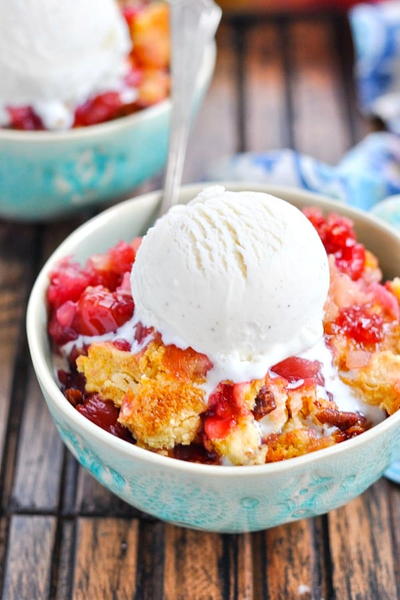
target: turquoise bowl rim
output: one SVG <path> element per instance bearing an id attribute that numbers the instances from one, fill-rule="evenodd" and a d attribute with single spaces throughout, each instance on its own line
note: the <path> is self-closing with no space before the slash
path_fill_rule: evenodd
<path id="1" fill-rule="evenodd" d="M 336 445 L 312 453 L 278 462 L 255 466 L 215 466 L 187 462 L 157 454 L 122 440 L 105 431 L 80 414 L 66 399 L 59 388 L 53 374 L 46 361 L 41 342 L 41 333 L 37 325 L 39 312 L 43 307 L 45 293 L 48 283 L 48 275 L 59 259 L 71 253 L 85 236 L 105 226 L 111 214 L 122 213 L 134 203 L 140 211 L 140 204 L 147 205 L 161 198 L 161 191 L 156 191 L 127 200 L 107 209 L 78 228 L 67 237 L 49 258 L 41 270 L 32 289 L 28 304 L 26 324 L 29 347 L 34 368 L 39 381 L 66 420 L 79 429 L 88 431 L 102 445 L 109 446 L 133 460 L 137 459 L 157 466 L 189 473 L 198 473 L 217 478 L 226 477 L 245 477 L 272 473 L 285 472 L 296 467 L 318 462 L 320 458 L 331 456 L 339 456 L 343 453 L 351 453 L 352 449 L 369 442 L 373 438 L 384 434 L 396 425 L 400 428 L 400 410 L 361 435 Z M 238 191 L 248 189 L 267 192 L 278 196 L 282 193 L 293 198 L 316 204 L 326 210 L 334 210 L 354 219 L 358 223 L 370 225 L 386 235 L 400 248 L 400 233 L 382 221 L 360 210 L 339 204 L 335 201 L 313 193 L 286 186 L 273 186 L 251 183 L 217 182 L 229 189 Z M 192 184 L 182 187 L 182 192 L 193 197 L 203 188 L 205 184 Z"/>
<path id="2" fill-rule="evenodd" d="M 8 141 L 16 143 L 25 142 L 43 144 L 51 142 L 56 143 L 59 141 L 76 141 L 78 138 L 83 140 L 90 138 L 119 131 L 128 127 L 134 127 L 137 123 L 151 120 L 155 117 L 169 112 L 171 107 L 171 99 L 169 98 L 147 108 L 142 109 L 130 115 L 102 123 L 63 131 L 26 131 L 9 129 L 0 127 L 0 141 Z M 211 79 L 217 55 L 215 40 L 212 40 L 206 49 L 202 66 L 199 72 L 198 86 L 200 90 L 204 89 L 207 81 Z"/>

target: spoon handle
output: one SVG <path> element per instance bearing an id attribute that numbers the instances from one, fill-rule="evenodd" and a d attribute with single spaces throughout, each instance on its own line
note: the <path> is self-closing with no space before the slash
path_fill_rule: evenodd
<path id="1" fill-rule="evenodd" d="M 168 158 L 165 176 L 163 197 L 160 209 L 160 215 L 164 214 L 173 205 L 177 202 L 178 190 L 181 183 L 187 144 L 190 130 L 193 106 L 198 84 L 198 73 L 203 61 L 205 49 L 214 36 L 220 20 L 222 12 L 213 0 L 170 0 L 171 10 L 172 62 L 171 68 L 172 80 L 172 103 Z"/>

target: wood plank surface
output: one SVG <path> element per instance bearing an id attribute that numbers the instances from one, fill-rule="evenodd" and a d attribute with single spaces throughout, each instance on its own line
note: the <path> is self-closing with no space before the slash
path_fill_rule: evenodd
<path id="1" fill-rule="evenodd" d="M 13 468 L 19 427 L 19 419 L 24 401 L 28 361 L 24 329 L 23 318 L 28 292 L 33 281 L 33 271 L 38 252 L 35 248 L 38 240 L 35 229 L 23 225 L 19 226 L 0 222 L 0 384 L 0 462 L 2 466 L 0 472 L 0 486 L 2 490 L 2 499 L 5 500 L 10 488 L 10 476 Z M 13 410 L 9 411 L 11 400 Z"/>
<path id="2" fill-rule="evenodd" d="M 4 586 L 2 600 L 41 600 L 47 597 L 50 586 L 51 561 L 56 525 L 56 519 L 52 517 L 32 516 L 24 516 L 14 515 L 11 520 L 9 543 L 5 567 Z"/>
<path id="3" fill-rule="evenodd" d="M 296 522 L 269 530 L 262 534 L 264 549 L 265 562 L 264 566 L 268 597 L 280 599 L 286 598 L 290 599 L 300 598 L 307 600 L 323 595 L 318 579 L 318 558 L 315 553 L 313 520 L 301 520 Z"/>
<path id="4" fill-rule="evenodd" d="M 293 124 L 296 148 L 321 160 L 334 164 L 343 154 L 350 144 L 350 138 L 346 123 L 343 105 L 339 102 L 338 91 L 340 87 L 338 58 L 335 51 L 332 25 L 328 22 L 297 22 L 288 27 L 290 60 L 293 68 L 290 87 L 294 112 L 294 120 Z"/>
<path id="5" fill-rule="evenodd" d="M 390 511 L 388 501 L 389 482 L 381 480 L 362 495 L 343 507 L 329 514 L 329 528 L 333 566 L 333 585 L 337 598 L 361 598 L 365 600 L 391 600 L 397 596 L 395 570 L 398 566 L 399 555 L 394 552 L 391 528 Z"/>
<path id="6" fill-rule="evenodd" d="M 256 152 L 264 152 L 268 150 L 279 148 L 283 145 L 290 145 L 290 136 L 288 132 L 288 117 L 285 104 L 285 82 L 281 49 L 282 41 L 278 29 L 270 24 L 261 24 L 260 26 L 251 28 L 247 35 L 245 51 L 245 59 L 248 66 L 245 70 L 245 105 L 246 149 Z"/>
<path id="7" fill-rule="evenodd" d="M 221 564 L 223 552 L 223 542 L 221 536 L 214 534 L 207 534 L 167 525 L 165 535 L 165 545 L 166 549 L 165 560 L 164 591 L 166 600 L 185 600 L 189 598 L 195 598 L 199 600 L 206 600 L 210 598 L 217 600 L 222 600 L 226 595 L 224 588 L 224 583 L 221 579 Z"/>
<path id="8" fill-rule="evenodd" d="M 138 538 L 138 522 L 132 520 L 111 518 L 113 519 L 81 518 L 78 522 L 76 557 L 76 565 L 74 579 L 73 596 L 74 600 L 118 598 L 118 600 L 131 600 L 134 594 L 136 578 L 137 544 Z"/>
<path id="9" fill-rule="evenodd" d="M 11 501 L 14 508 L 20 511 L 24 509 L 47 511 L 55 511 L 59 503 L 59 494 L 64 447 L 44 403 L 43 397 L 34 374 L 31 369 L 27 393 L 27 402 L 22 418 L 20 439 L 14 484 Z"/>
<path id="10" fill-rule="evenodd" d="M 193 130 L 190 136 L 184 174 L 183 182 L 191 182 L 203 180 L 215 161 L 236 151 L 239 145 L 239 138 L 236 125 L 238 106 L 235 91 L 235 70 L 236 66 L 235 57 L 232 51 L 233 35 L 231 28 L 222 25 L 218 33 L 218 53 L 214 77 L 207 95 L 195 122 Z"/>

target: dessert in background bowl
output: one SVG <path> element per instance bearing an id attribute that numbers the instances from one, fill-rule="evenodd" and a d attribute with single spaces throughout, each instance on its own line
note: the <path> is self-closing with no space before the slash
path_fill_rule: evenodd
<path id="1" fill-rule="evenodd" d="M 200 419 L 204 425 L 203 446 L 185 437 L 162 452 L 185 460 L 177 460 L 140 447 L 159 449 L 177 425 L 177 419 L 167 419 L 169 431 L 161 417 L 166 414 L 153 401 L 161 389 L 169 393 L 163 395 L 191 409 L 203 401 L 195 386 L 205 393 L 204 374 L 211 373 L 223 354 L 210 350 L 211 360 L 203 354 L 194 337 L 189 341 L 197 347 L 189 352 L 180 347 L 179 335 L 171 327 L 171 312 L 159 313 L 167 320 L 176 339 L 163 341 L 157 335 L 146 347 L 140 364 L 135 364 L 135 354 L 129 352 L 132 342 L 146 345 L 153 332 L 144 329 L 153 324 L 162 329 L 160 323 L 145 321 L 146 284 L 140 288 L 140 261 L 149 256 L 146 240 L 154 240 L 161 220 L 141 245 L 116 244 L 121 239 L 127 242 L 145 231 L 155 214 L 159 195 L 151 194 L 110 209 L 78 230 L 58 249 L 40 275 L 32 293 L 28 313 L 28 336 L 36 372 L 60 433 L 75 455 L 100 481 L 130 503 L 164 519 L 194 527 L 223 531 L 253 530 L 324 512 L 348 500 L 371 484 L 389 464 L 399 438 L 398 392 L 395 381 L 387 382 L 392 391 L 392 403 L 382 407 L 393 414 L 371 428 L 371 422 L 386 415 L 362 414 L 365 406 L 341 406 L 342 393 L 331 389 L 334 375 L 326 369 L 325 349 L 285 364 L 290 325 L 285 324 L 270 335 L 281 336 L 273 355 L 260 357 L 274 361 L 259 389 L 246 385 L 254 376 L 261 378 L 260 371 L 235 381 L 225 381 Z M 335 357 L 354 360 L 350 368 L 364 368 L 369 351 L 375 358 L 376 344 L 386 344 L 382 336 L 397 320 L 395 296 L 377 283 L 379 273 L 371 253 L 363 255 L 362 243 L 378 256 L 386 277 L 393 278 L 400 253 L 400 240 L 393 231 L 369 217 L 344 207 L 342 213 L 353 220 L 361 242 L 357 242 L 349 222 L 337 217 L 335 223 L 316 212 L 309 215 L 326 246 L 331 243 L 329 263 L 337 276 L 330 294 L 337 298 L 350 291 L 351 318 L 328 304 L 325 314 L 328 340 L 333 342 Z M 100 362 L 92 361 L 91 385 L 108 383 L 107 391 L 88 391 L 86 398 L 78 373 L 63 376 L 70 403 L 57 387 L 47 335 L 46 295 L 51 272 L 50 302 L 58 304 L 52 330 L 53 337 L 59 324 L 71 326 L 66 338 L 57 343 L 77 345 L 77 336 L 101 335 L 100 339 L 91 339 L 88 355 L 77 358 L 83 372 L 91 351 L 100 349 Z M 304 252 L 312 264 L 320 266 L 321 280 L 313 292 L 307 289 L 299 300 L 293 297 L 293 313 L 287 308 L 289 321 L 299 308 L 305 313 L 298 324 L 300 346 L 289 351 L 302 354 L 322 337 L 322 322 L 317 328 L 318 314 L 322 320 L 323 297 L 327 290 L 326 255 L 312 224 L 292 207 L 287 207 L 294 229 L 303 226 L 310 236 Z M 243 443 L 226 442 L 229 435 L 240 430 L 242 417 L 254 425 L 272 414 L 283 395 L 287 397 L 279 419 L 267 419 L 267 426 L 279 425 L 275 431 L 265 432 L 265 441 L 236 461 L 232 448 L 243 448 Z M 368 315 L 373 325 L 368 330 L 372 337 L 357 340 L 358 355 L 352 355 L 353 336 L 366 328 L 352 326 L 367 316 L 358 312 L 361 298 L 354 295 L 360 285 L 361 269 L 370 271 L 365 284 L 372 287 L 383 309 Z M 252 185 L 254 191 L 272 192 L 300 207 L 315 206 L 329 212 L 338 208 L 334 203 L 303 192 Z M 119 329 L 119 339 L 103 337 L 130 320 L 133 308 L 127 273 L 136 252 L 137 281 L 133 281 L 142 327 L 135 326 L 135 341 Z M 130 386 L 129 408 L 140 407 L 136 413 L 130 409 L 125 423 L 117 423 L 118 408 L 106 400 Z M 237 255 L 237 263 L 226 268 L 236 285 L 225 291 L 232 301 L 226 304 L 218 297 L 224 311 L 247 293 L 245 285 L 240 289 L 235 269 L 243 263 Z M 56 275 L 60 259 L 71 255 L 83 263 L 92 257 L 83 276 L 76 278 L 77 268 L 65 269 L 63 285 Z M 281 254 L 278 234 L 274 243 L 278 262 L 293 261 L 301 235 Z M 197 226 L 205 223 L 198 215 L 205 198 L 185 208 L 176 207 L 174 217 L 195 213 Z M 236 233 L 223 230 L 224 212 L 221 208 L 219 224 L 228 249 Z M 257 352 L 257 343 L 249 336 L 239 347 L 240 352 Z M 188 459 L 220 464 L 225 457 L 233 464 L 257 464 L 244 467 L 188 463 Z M 182 201 L 191 200 L 201 188 L 194 186 L 182 190 Z M 311 276 L 299 265 L 302 274 L 285 273 L 292 283 Z M 171 287 L 176 293 L 184 264 L 177 263 L 176 284 L 172 274 Z M 192 257 L 200 270 L 208 255 L 195 252 Z M 101 412 L 104 427 L 117 435 L 113 435 L 93 423 Z M 158 275 L 160 302 L 165 299 L 162 278 Z M 236 337 L 234 330 L 224 341 L 226 350 Z M 253 265 L 245 260 L 250 280 L 258 261 Z M 199 414 L 188 411 L 187 423 L 195 422 Z M 68 271 L 70 275 L 69 299 L 59 293 L 67 289 Z M 257 321 L 263 308 L 251 307 Z M 132 384 L 132 367 L 141 385 Z M 109 356 L 121 358 L 117 370 Z M 247 405 L 243 411 L 243 391 L 247 387 Z M 266 446 L 263 460 L 254 459 Z M 239 329 L 243 327 L 243 316 L 238 314 Z M 267 310 L 269 314 L 283 287 Z M 282 440 L 281 432 L 295 434 Z M 174 250 L 168 243 L 165 255 Z M 260 295 L 265 298 L 263 286 L 260 282 Z M 260 232 L 267 224 L 260 219 Z M 114 246 L 114 251 L 97 256 Z M 93 277 L 90 289 L 86 277 Z M 120 427 L 133 423 L 130 430 Z M 331 443 L 318 443 L 326 437 Z M 259 464 L 266 461 L 279 461 L 272 464 Z M 241 409 L 232 414 L 231 406 Z M 190 300 L 185 290 L 184 303 Z M 241 186 L 228 186 L 239 191 Z"/>
<path id="2" fill-rule="evenodd" d="M 139 2 L 119 8 L 113 0 L 84 0 L 77 6 L 66 3 L 59 5 L 43 0 L 38 4 L 0 0 L 0 18 L 2 33 L 0 68 L 2 84 L 0 91 L 0 216 L 26 220 L 50 218 L 79 209 L 83 206 L 125 196 L 136 186 L 162 168 L 166 158 L 170 107 L 169 92 L 169 47 L 168 10 L 165 2 Z M 207 50 L 200 72 L 196 102 L 197 107 L 208 86 L 215 60 L 215 47 L 213 43 Z"/>

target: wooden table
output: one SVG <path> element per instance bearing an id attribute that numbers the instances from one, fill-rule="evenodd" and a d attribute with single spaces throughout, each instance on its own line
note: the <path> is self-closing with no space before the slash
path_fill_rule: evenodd
<path id="1" fill-rule="evenodd" d="M 87 214 L 75 220 L 53 225 L 0 224 L 0 362 L 0 452 L 1 464 L 0 563 L 3 600 L 84 599 L 250 600 L 264 598 L 286 600 L 294 598 L 382 600 L 400 598 L 400 488 L 383 479 L 350 504 L 324 516 L 253 534 L 237 535 L 204 534 L 166 525 L 128 506 L 99 486 L 75 461 L 61 443 L 48 414 L 32 372 L 24 332 L 24 315 L 29 289 L 45 257 Z M 212 159 L 240 150 L 265 150 L 289 145 L 333 163 L 362 133 L 365 126 L 356 114 L 352 85 L 349 35 L 343 17 L 315 17 L 307 19 L 234 22 L 225 22 L 219 33 L 219 55 L 215 78 L 195 130 L 186 171 L 186 181 L 199 179 Z"/>

